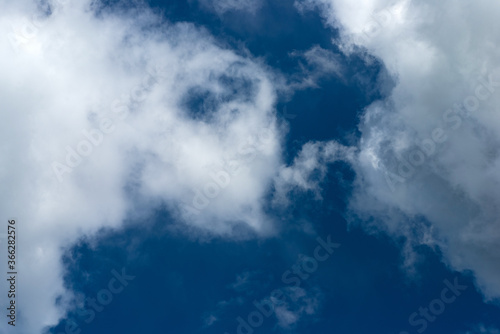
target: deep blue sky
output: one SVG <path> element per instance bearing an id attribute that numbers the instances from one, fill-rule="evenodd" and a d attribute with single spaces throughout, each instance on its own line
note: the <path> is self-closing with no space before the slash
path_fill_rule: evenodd
<path id="1" fill-rule="evenodd" d="M 303 284 L 307 291 L 320 290 L 320 306 L 315 315 L 305 315 L 294 328 L 288 330 L 278 327 L 274 317 L 269 317 L 255 333 L 280 333 L 397 334 L 401 331 L 416 332 L 408 323 L 408 316 L 439 296 L 444 286 L 443 280 L 457 277 L 460 283 L 467 285 L 468 289 L 427 328 L 426 333 L 461 333 L 478 323 L 499 325 L 500 311 L 492 306 L 485 306 L 469 275 L 452 272 L 441 262 L 439 253 L 423 247 L 416 277 L 408 278 L 401 268 L 401 244 L 384 237 L 370 236 L 356 227 L 348 228 L 343 217 L 353 175 L 349 168 L 339 163 L 331 166 L 321 203 L 307 196 L 300 199 L 300 207 L 291 207 L 288 212 L 273 213 L 283 221 L 282 230 L 278 237 L 263 240 L 237 241 L 214 239 L 209 241 L 189 240 L 168 230 L 171 220 L 168 212 L 160 210 L 144 221 L 133 221 L 122 232 L 103 231 L 97 243 L 84 240 L 70 250 L 65 262 L 67 267 L 66 284 L 87 297 L 94 297 L 112 278 L 111 269 L 126 268 L 126 272 L 137 277 L 88 325 L 77 315 L 73 315 L 83 333 L 219 333 L 236 333 L 238 316 L 246 317 L 254 308 L 252 300 L 265 298 L 273 289 L 284 287 L 281 276 L 296 261 L 299 254 L 310 255 L 316 246 L 316 236 L 305 233 L 301 227 L 304 222 L 310 222 L 318 235 L 325 238 L 329 235 L 342 246 Z M 344 142 L 356 140 L 358 119 L 364 107 L 382 96 L 374 90 L 377 75 L 384 70 L 378 62 L 368 68 L 361 60 L 343 58 L 330 42 L 336 32 L 324 26 L 319 15 L 313 11 L 301 16 L 293 6 L 293 1 L 269 1 L 257 15 L 227 13 L 221 17 L 202 8 L 194 1 L 150 1 L 151 5 L 162 11 L 165 19 L 172 22 L 187 21 L 205 28 L 221 42 L 235 49 L 247 48 L 253 56 L 263 58 L 266 64 L 293 80 L 301 77 L 299 58 L 290 56 L 290 52 L 307 50 L 316 45 L 334 52 L 349 66 L 344 81 L 332 75 L 320 79 L 318 88 L 308 88 L 280 98 L 278 112 L 290 125 L 285 153 L 288 161 L 306 141 L 335 139 Z M 251 273 L 249 283 L 241 291 L 230 288 L 239 275 Z M 242 297 L 242 302 L 218 311 L 217 303 Z M 204 318 L 216 311 L 219 319 L 212 326 L 204 327 Z M 65 320 L 48 332 L 53 333 L 64 332 Z M 353 78 L 355 74 L 368 80 L 364 83 Z M 291 117 L 285 118 L 284 107 Z"/>

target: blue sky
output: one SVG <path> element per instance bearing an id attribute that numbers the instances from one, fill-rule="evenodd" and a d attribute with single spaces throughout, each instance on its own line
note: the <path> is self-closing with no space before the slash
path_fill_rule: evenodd
<path id="1" fill-rule="evenodd" d="M 13 4 L 0 0 L 6 14 L 0 14 L 4 38 L 0 47 L 5 104 L 3 134 L 10 141 L 1 145 L 7 159 L 18 162 L 0 174 L 6 189 L 16 189 L 1 207 L 20 220 L 19 269 L 20 273 L 17 328 L 0 323 L 0 333 L 255 333 L 500 334 L 498 231 L 499 138 L 500 66 L 497 58 L 500 42 L 495 34 L 497 3 L 411 1 L 283 0 L 67 1 L 23 1 Z"/>

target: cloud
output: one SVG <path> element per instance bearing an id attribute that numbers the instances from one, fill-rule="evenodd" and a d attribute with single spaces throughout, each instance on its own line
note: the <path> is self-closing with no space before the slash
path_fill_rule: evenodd
<path id="1" fill-rule="evenodd" d="M 254 14 L 262 7 L 262 0 L 199 0 L 201 4 L 210 9 L 216 12 L 217 14 L 222 15 L 227 12 L 234 11 L 239 11 L 246 12 Z"/>
<path id="2" fill-rule="evenodd" d="M 345 63 L 344 65 L 339 56 L 331 51 L 324 49 L 317 45 L 316 45 L 304 52 L 295 51 L 290 54 L 293 57 L 298 57 L 303 59 L 305 63 L 300 62 L 301 71 L 296 76 L 298 77 L 297 82 L 292 82 L 290 85 L 290 89 L 297 90 L 304 89 L 309 87 L 318 88 L 318 81 L 326 77 L 333 76 L 343 79 Z"/>
<path id="3" fill-rule="evenodd" d="M 467 334 L 496 334 L 500 333 L 500 330 L 491 327 L 487 327 L 483 325 L 477 325 L 473 331 L 468 331 Z"/>
<path id="4" fill-rule="evenodd" d="M 219 320 L 215 315 L 211 314 L 206 316 L 203 319 L 203 328 L 206 328 L 211 326 Z"/>
<path id="5" fill-rule="evenodd" d="M 355 53 L 380 60 L 395 80 L 395 85 L 386 98 L 375 102 L 366 108 L 359 127 L 362 134 L 358 145 L 359 153 L 353 166 L 357 175 L 354 194 L 351 203 L 352 213 L 363 221 L 367 229 L 407 237 L 411 245 L 424 244 L 440 247 L 447 263 L 456 270 L 472 270 L 476 276 L 477 284 L 488 300 L 500 297 L 500 269 L 497 265 L 500 259 L 497 249 L 500 239 L 500 186 L 500 152 L 499 148 L 500 118 L 498 112 L 500 101 L 500 81 L 499 38 L 496 32 L 500 24 L 496 18 L 500 5 L 494 2 L 412 1 L 367 0 L 355 2 L 347 0 L 306 0 L 295 2 L 301 11 L 319 7 L 327 24 L 338 29 L 340 36 L 335 42 L 347 55 Z"/>
<path id="6" fill-rule="evenodd" d="M 5 190 L 0 206 L 2 213 L 17 217 L 21 242 L 19 253 L 20 291 L 19 302 L 23 311 L 23 322 L 18 324 L 21 333 L 35 333 L 58 322 L 72 299 L 72 293 L 63 287 L 63 270 L 60 259 L 63 251 L 83 235 L 93 235 L 102 228 L 119 228 L 126 217 L 162 207 L 170 210 L 174 219 L 173 224 L 190 236 L 246 237 L 272 233 L 272 220 L 263 213 L 263 199 L 281 162 L 281 136 L 275 117 L 276 94 L 272 83 L 273 74 L 257 61 L 223 48 L 205 31 L 187 23 L 168 24 L 145 8 L 122 9 L 113 14 L 96 1 L 53 1 L 50 8 L 39 9 L 29 1 L 2 1 L 0 18 L 1 96 L 2 101 L 1 182 Z M 3 321 L 0 330 L 6 330 Z"/>
<path id="7" fill-rule="evenodd" d="M 332 52 L 328 50 L 324 49 L 317 45 L 316 45 L 304 53 L 304 57 L 308 62 L 314 66 L 318 67 L 318 69 L 324 72 L 328 73 L 330 72 L 339 74 L 341 71 L 338 58 L 338 55 L 336 55 Z"/>
<path id="8" fill-rule="evenodd" d="M 236 281 L 228 286 L 236 292 L 241 294 L 242 293 L 251 294 L 255 292 L 254 290 L 255 286 L 254 285 L 258 284 L 255 277 L 257 274 L 257 272 L 254 272 L 246 271 L 239 274 L 236 277 Z"/>
<path id="9" fill-rule="evenodd" d="M 322 294 L 319 290 L 315 289 L 308 291 L 302 288 L 296 287 L 287 287 L 282 290 L 286 296 L 285 301 L 279 301 L 273 300 L 271 296 L 271 302 L 276 304 L 274 311 L 279 326 L 286 329 L 291 329 L 305 316 L 311 316 L 315 314 L 320 306 L 321 302 Z"/>
<path id="10" fill-rule="evenodd" d="M 355 158 L 355 148 L 344 146 L 334 141 L 327 142 L 309 142 L 304 145 L 290 166 L 281 166 L 274 182 L 275 191 L 274 192 L 274 202 L 278 205 L 288 205 L 290 202 L 290 198 L 294 193 L 301 192 L 308 192 L 314 195 L 317 199 L 321 199 L 321 183 L 324 179 L 327 173 L 327 165 L 337 161 L 350 162 Z"/>

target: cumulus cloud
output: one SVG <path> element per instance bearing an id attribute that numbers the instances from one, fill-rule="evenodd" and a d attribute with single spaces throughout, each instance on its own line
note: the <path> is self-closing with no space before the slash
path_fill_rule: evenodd
<path id="1" fill-rule="evenodd" d="M 359 153 L 353 166 L 357 173 L 356 188 L 351 203 L 352 212 L 363 220 L 370 230 L 384 231 L 393 235 L 407 237 L 410 244 L 425 244 L 440 247 L 447 263 L 454 269 L 461 270 L 469 269 L 475 272 L 477 283 L 488 300 L 500 297 L 500 256 L 497 249 L 500 239 L 499 201 L 500 197 L 500 160 L 499 147 L 500 119 L 498 109 L 500 102 L 500 53 L 497 15 L 500 11 L 500 4 L 493 1 L 479 2 L 380 0 L 351 1 L 347 0 L 298 0 L 296 4 L 300 10 L 321 9 L 326 23 L 338 29 L 340 37 L 335 41 L 346 54 L 355 53 L 365 55 L 365 59 L 379 58 L 395 81 L 395 86 L 385 99 L 375 102 L 366 109 L 359 127 L 362 134 L 359 143 Z"/>
<path id="2" fill-rule="evenodd" d="M 0 29 L 2 36 L 0 47 L 1 98 L 3 102 L 0 146 L 2 163 L 0 178 L 5 191 L 0 206 L 3 213 L 17 218 L 21 237 L 19 269 L 23 276 L 19 286 L 23 317 L 17 328 L 24 333 L 36 333 L 46 326 L 54 325 L 63 315 L 72 295 L 63 287 L 61 257 L 63 250 L 84 234 L 91 235 L 103 227 L 119 228 L 123 220 L 135 209 L 168 208 L 178 222 L 192 233 L 244 238 L 247 233 L 264 235 L 272 231 L 272 222 L 263 213 L 263 199 L 280 163 L 281 137 L 274 114 L 275 96 L 272 74 L 256 61 L 220 47 L 214 39 L 201 29 L 187 23 L 167 24 L 145 8 L 124 9 L 112 14 L 97 1 L 52 1 L 47 8 L 27 0 L 14 2 L 1 0 Z M 5 330 L 6 323 L 1 322 L 0 330 Z M 6 307 L 6 300 L 2 299 L 1 306 Z"/>

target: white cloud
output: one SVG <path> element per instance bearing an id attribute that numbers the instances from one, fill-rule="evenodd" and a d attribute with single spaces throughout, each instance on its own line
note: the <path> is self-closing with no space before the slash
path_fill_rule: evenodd
<path id="1" fill-rule="evenodd" d="M 61 258 L 63 248 L 68 247 L 83 234 L 92 234 L 104 227 L 118 228 L 131 211 L 149 209 L 164 203 L 174 214 L 188 234 L 244 237 L 249 233 L 264 235 L 272 231 L 272 222 L 263 214 L 262 203 L 281 160 L 281 136 L 274 117 L 275 94 L 271 75 L 258 62 L 219 47 L 211 36 L 189 24 L 160 24 L 160 19 L 146 10 L 112 15 L 102 8 L 98 19 L 89 9 L 90 1 L 64 1 L 65 5 L 54 3 L 52 15 L 36 21 L 31 15 L 37 11 L 30 1 L 2 1 L 0 5 L 0 59 L 2 114 L 0 154 L 2 168 L 0 177 L 4 192 L 0 206 L 3 214 L 17 217 L 20 237 L 19 270 L 23 278 L 19 283 L 19 304 L 23 312 L 23 322 L 18 324 L 20 333 L 37 333 L 45 326 L 56 324 L 72 294 L 63 288 Z M 210 201 L 196 210 L 189 209 L 198 190 Z M 60 169 L 59 178 L 54 171 L 54 162 L 72 166 Z M 54 304 L 59 295 L 64 297 L 60 306 Z M 5 330 L 6 322 L 0 322 L 0 330 Z M 71 150 L 83 155 L 77 158 Z M 101 125 L 104 118 L 109 124 Z"/>
<path id="2" fill-rule="evenodd" d="M 204 6 L 214 11 L 218 14 L 221 15 L 231 11 L 239 11 L 248 12 L 254 14 L 261 8 L 262 4 L 262 0 L 199 0 Z"/>
<path id="3" fill-rule="evenodd" d="M 343 71 L 343 65 L 338 55 L 317 45 L 316 45 L 305 51 L 294 51 L 290 53 L 290 56 L 305 60 L 305 62 L 299 62 L 301 69 L 301 71 L 295 75 L 295 82 L 289 83 L 289 89 L 293 91 L 309 88 L 318 88 L 318 81 L 326 77 L 333 76 L 343 79 L 344 74 Z"/>
<path id="4" fill-rule="evenodd" d="M 444 255 L 444 260 L 457 270 L 472 269 L 476 275 L 477 283 L 487 299 L 500 297 L 500 256 L 497 249 L 500 239 L 500 153 L 500 118 L 498 113 L 500 102 L 500 59 L 500 38 L 496 32 L 500 25 L 497 16 L 500 11 L 500 4 L 493 1 L 480 2 L 468 1 L 408 1 L 366 0 L 353 2 L 349 0 L 302 0 L 296 6 L 303 10 L 320 7 L 327 23 L 339 29 L 340 37 L 336 42 L 348 54 L 354 52 L 374 56 L 381 60 L 396 81 L 396 86 L 385 100 L 375 102 L 366 109 L 360 127 L 362 135 L 359 145 L 360 153 L 354 167 L 357 173 L 356 188 L 351 207 L 357 215 L 371 222 L 370 227 L 398 236 L 407 235 L 412 242 L 440 246 Z M 410 161 L 418 165 L 414 170 L 405 165 Z M 422 153 L 414 150 L 423 144 Z"/>
<path id="5" fill-rule="evenodd" d="M 309 291 L 302 288 L 295 287 L 293 288 L 286 288 L 282 289 L 286 297 L 286 301 L 281 301 L 271 300 L 272 302 L 277 304 L 274 309 L 275 315 L 278 321 L 278 325 L 283 328 L 288 329 L 292 328 L 305 316 L 311 316 L 315 314 L 320 306 L 322 295 L 320 291 L 316 289 Z"/>
<path id="6" fill-rule="evenodd" d="M 320 46 L 316 45 L 304 53 L 304 58 L 311 64 L 316 67 L 321 71 L 325 73 L 335 73 L 340 74 L 341 70 L 341 67 L 339 63 L 338 55 L 337 55 L 330 51 L 322 48 Z"/>
<path id="7" fill-rule="evenodd" d="M 274 199 L 275 203 L 285 205 L 289 204 L 289 196 L 294 192 L 311 192 L 317 199 L 321 199 L 321 189 L 320 185 L 327 173 L 327 165 L 336 161 L 351 162 L 355 157 L 355 149 L 341 145 L 333 141 L 328 142 L 310 142 L 305 144 L 294 160 L 292 165 L 288 166 L 282 166 L 279 170 L 274 183 L 275 188 Z"/>

